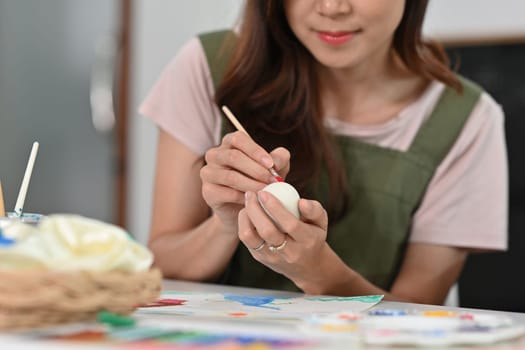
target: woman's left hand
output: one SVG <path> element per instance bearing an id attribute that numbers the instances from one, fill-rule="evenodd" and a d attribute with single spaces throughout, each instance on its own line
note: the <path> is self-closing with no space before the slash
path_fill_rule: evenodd
<path id="1" fill-rule="evenodd" d="M 301 288 L 302 281 L 313 278 L 319 270 L 319 262 L 324 250 L 328 248 L 326 241 L 328 220 L 326 211 L 319 202 L 313 200 L 299 199 L 299 210 L 301 214 L 301 219 L 297 218 L 284 207 L 276 197 L 266 191 L 259 191 L 257 194 L 253 192 L 246 192 L 245 208 L 239 212 L 239 238 L 249 249 L 255 259 L 275 271 L 284 275 L 293 281 Z M 267 215 L 257 200 L 262 202 L 272 218 Z"/>

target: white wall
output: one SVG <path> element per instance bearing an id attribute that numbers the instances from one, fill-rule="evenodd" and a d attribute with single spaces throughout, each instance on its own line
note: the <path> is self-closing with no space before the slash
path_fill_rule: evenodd
<path id="1" fill-rule="evenodd" d="M 241 0 L 193 0 L 189 1 L 169 0 L 134 0 L 132 63 L 132 77 L 129 149 L 130 158 L 129 181 L 128 187 L 129 195 L 127 228 L 142 242 L 146 241 L 150 223 L 151 205 L 151 196 L 154 172 L 157 131 L 152 122 L 139 115 L 136 111 L 140 103 L 145 97 L 165 66 L 185 41 L 200 32 L 215 29 L 230 27 L 236 23 L 241 4 Z"/>
<path id="2" fill-rule="evenodd" d="M 520 37 L 525 40 L 525 0 L 430 0 L 424 31 L 425 34 L 442 40 L 451 41 L 463 41 L 494 40 Z"/>
<path id="3" fill-rule="evenodd" d="M 164 67 L 182 44 L 197 32 L 234 25 L 243 0 L 194 0 L 188 1 L 166 0 L 134 0 L 134 27 L 131 110 L 135 111 L 140 102 L 144 98 Z M 525 35 L 525 0 L 431 0 L 424 30 L 424 34 L 440 39 L 451 40 L 476 39 L 480 37 L 501 37 Z M 152 123 L 132 112 L 131 117 L 130 143 L 129 220 L 128 229 L 142 241 L 146 241 L 150 220 L 151 197 L 157 132 Z"/>

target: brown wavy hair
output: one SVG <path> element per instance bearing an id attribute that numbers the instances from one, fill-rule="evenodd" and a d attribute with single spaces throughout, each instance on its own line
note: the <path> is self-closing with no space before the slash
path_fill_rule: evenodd
<path id="1" fill-rule="evenodd" d="M 284 0 L 247 0 L 233 54 L 225 74 L 216 91 L 215 100 L 218 105 L 228 105 L 256 142 L 269 151 L 279 146 L 286 147 L 291 153 L 291 169 L 286 181 L 293 184 L 304 197 L 312 194 L 305 190 L 318 180 L 323 163 L 329 178 L 329 196 L 324 204 L 332 222 L 338 218 L 348 203 L 348 186 L 345 173 L 338 154 L 334 153 L 333 138 L 324 130 L 318 80 L 315 71 L 315 60 L 293 33 L 288 24 L 284 8 Z M 447 55 L 441 46 L 434 42 L 422 40 L 422 27 L 428 0 L 407 0 L 403 16 L 393 38 L 393 48 L 404 64 L 415 73 L 429 80 L 438 80 L 456 89 L 461 89 L 458 79 L 450 69 Z"/>

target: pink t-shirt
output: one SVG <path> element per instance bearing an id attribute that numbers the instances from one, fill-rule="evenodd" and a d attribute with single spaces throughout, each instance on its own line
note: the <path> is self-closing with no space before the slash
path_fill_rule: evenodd
<path id="1" fill-rule="evenodd" d="M 429 185 L 422 202 L 413 219 L 410 241 L 479 249 L 503 250 L 507 248 L 507 212 L 508 182 L 506 150 L 504 134 L 504 116 L 501 108 L 488 94 L 483 93 L 456 142 L 437 169 Z M 140 112 L 150 118 L 161 128 L 198 155 L 202 155 L 220 142 L 222 115 L 213 100 L 214 88 L 206 58 L 199 40 L 195 38 L 187 43 L 166 68 L 140 108 Z M 335 133 L 351 136 L 363 141 L 398 150 L 407 150 L 420 127 L 432 111 L 444 88 L 441 82 L 433 82 L 423 95 L 400 112 L 398 116 L 381 125 L 356 125 L 333 118 L 326 118 L 326 126 Z"/>

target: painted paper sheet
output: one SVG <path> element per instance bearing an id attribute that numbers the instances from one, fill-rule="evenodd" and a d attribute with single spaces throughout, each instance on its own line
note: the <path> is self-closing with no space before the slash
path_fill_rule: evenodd
<path id="1" fill-rule="evenodd" d="M 337 312 L 360 313 L 372 307 L 382 300 L 383 296 L 379 295 L 348 297 L 305 296 L 297 297 L 283 297 L 240 294 L 216 293 L 197 293 L 168 291 L 163 293 L 159 302 L 138 311 L 140 313 L 171 314 L 173 315 L 228 319 L 239 318 L 245 319 L 302 320 L 309 318 L 313 315 L 331 314 Z"/>

